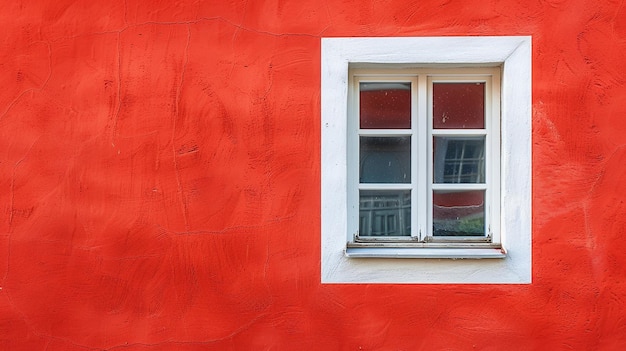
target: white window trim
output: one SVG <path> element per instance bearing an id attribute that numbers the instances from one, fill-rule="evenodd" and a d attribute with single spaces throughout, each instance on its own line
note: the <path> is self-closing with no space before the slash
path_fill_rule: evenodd
<path id="1" fill-rule="evenodd" d="M 323 38 L 321 61 L 321 229 L 321 281 L 325 283 L 531 283 L 531 38 L 523 36 L 507 37 L 414 37 L 392 38 Z M 474 258 L 475 254 L 449 249 L 414 248 L 386 250 L 394 257 L 417 257 L 413 259 L 373 258 L 355 258 L 346 256 L 346 236 L 348 232 L 347 169 L 347 126 L 349 66 L 375 64 L 405 64 L 412 67 L 422 67 L 442 65 L 461 66 L 467 65 L 502 66 L 501 103 L 501 141 L 500 230 L 502 246 L 508 251 L 504 259 L 463 260 L 431 259 L 437 257 Z M 380 257 L 383 248 L 373 248 L 372 256 Z M 411 254 L 400 250 L 412 250 Z"/>

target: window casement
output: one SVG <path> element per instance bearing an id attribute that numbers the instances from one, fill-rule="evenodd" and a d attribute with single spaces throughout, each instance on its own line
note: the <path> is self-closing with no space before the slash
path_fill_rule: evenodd
<path id="1" fill-rule="evenodd" d="M 529 283 L 531 279 L 530 139 L 531 123 L 530 37 L 406 37 L 400 38 L 322 38 L 322 170 L 321 174 L 322 236 L 322 283 Z"/>
<path id="2" fill-rule="evenodd" d="M 385 69 L 366 68 L 349 70 L 347 158 L 348 231 L 353 234 L 348 240 L 346 254 L 351 257 L 397 257 L 502 258 L 505 254 L 500 241 L 499 218 L 500 154 L 500 67 L 448 68 L 415 69 L 385 65 Z M 457 248 L 452 252 L 436 249 Z"/>

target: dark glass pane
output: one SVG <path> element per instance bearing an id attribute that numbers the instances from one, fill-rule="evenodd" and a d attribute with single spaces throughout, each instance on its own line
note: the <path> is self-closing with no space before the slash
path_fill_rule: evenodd
<path id="1" fill-rule="evenodd" d="M 411 190 L 385 191 L 360 190 L 360 202 L 359 214 L 359 234 L 362 236 L 410 236 L 411 222 Z"/>
<path id="2" fill-rule="evenodd" d="M 433 83 L 433 127 L 436 129 L 483 129 L 485 126 L 484 110 L 485 111 L 485 83 Z"/>
<path id="3" fill-rule="evenodd" d="M 435 136 L 433 142 L 433 177 L 435 183 L 485 183 L 485 137 L 439 137 Z"/>
<path id="4" fill-rule="evenodd" d="M 360 83 L 360 128 L 365 129 L 411 129 L 411 83 L 380 83 Z"/>
<path id="5" fill-rule="evenodd" d="M 485 236 L 485 192 L 481 190 L 477 191 L 433 191 L 433 236 Z"/>
<path id="6" fill-rule="evenodd" d="M 410 136 L 394 137 L 366 137 L 360 136 L 360 170 L 359 174 L 361 183 L 410 183 L 411 179 L 410 166 L 410 157 L 411 153 L 410 146 Z"/>

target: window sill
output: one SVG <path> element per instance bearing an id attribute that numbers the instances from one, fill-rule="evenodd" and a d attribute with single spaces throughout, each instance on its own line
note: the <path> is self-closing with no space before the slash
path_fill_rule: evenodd
<path id="1" fill-rule="evenodd" d="M 501 248 L 426 248 L 407 247 L 403 248 L 395 247 L 348 247 L 345 251 L 345 255 L 350 258 L 413 258 L 458 259 L 483 259 L 506 258 L 506 251 Z"/>

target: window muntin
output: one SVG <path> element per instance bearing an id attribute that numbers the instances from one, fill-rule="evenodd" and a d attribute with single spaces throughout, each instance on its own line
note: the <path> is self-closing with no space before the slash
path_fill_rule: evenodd
<path id="1" fill-rule="evenodd" d="M 499 161 L 490 159 L 499 157 L 499 122 L 494 120 L 499 118 L 499 83 L 500 67 L 460 69 L 418 69 L 386 70 L 354 69 L 350 71 L 351 82 L 349 123 L 355 131 L 349 139 L 349 147 L 355 149 L 352 153 L 359 156 L 358 172 L 351 167 L 348 172 L 359 174 L 348 178 L 357 179 L 358 189 L 348 193 L 359 195 L 349 197 L 348 202 L 358 203 L 358 210 L 351 213 L 354 236 L 348 239 L 349 243 L 372 242 L 376 245 L 386 241 L 406 244 L 435 242 L 443 240 L 453 247 L 455 243 L 480 242 L 499 245 L 499 235 L 494 235 L 491 230 L 499 220 L 499 199 L 494 196 L 500 194 L 495 188 L 499 187 Z"/>

